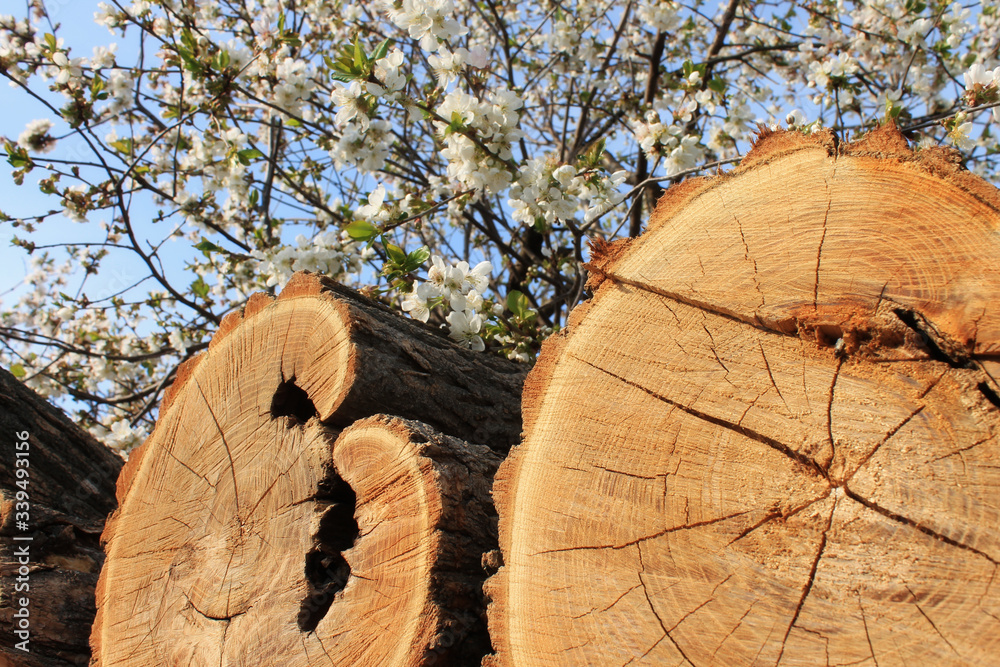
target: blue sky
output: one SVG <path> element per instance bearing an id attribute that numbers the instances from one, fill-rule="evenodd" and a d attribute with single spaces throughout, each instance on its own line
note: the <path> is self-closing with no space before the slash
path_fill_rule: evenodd
<path id="1" fill-rule="evenodd" d="M 97 0 L 47 0 L 46 5 L 54 23 L 61 24 L 57 33 L 72 50 L 71 55 L 90 57 L 94 46 L 119 42 L 119 49 L 124 45 L 121 39 L 111 35 L 106 29 L 94 23 L 93 16 L 97 6 Z M 12 169 L 5 161 L 0 161 L 0 210 L 14 217 L 36 215 L 61 206 L 56 198 L 39 192 L 36 182 L 46 174 L 40 168 L 27 175 L 22 186 L 16 186 L 10 176 Z M 21 90 L 4 83 L 0 84 L 0 134 L 14 141 L 31 120 L 46 118 L 55 121 L 48 109 Z M 0 298 L 5 309 L 13 306 L 18 290 L 29 268 L 26 251 L 10 244 L 15 231 L 22 237 L 28 236 L 22 230 L 13 230 L 9 223 L 1 223 L 0 228 Z M 97 240 L 91 227 L 71 222 L 60 215 L 51 217 L 30 236 L 38 245 L 55 242 Z M 11 0 L 0 0 L 0 13 L 12 13 L 20 19 L 24 14 L 24 3 L 16 3 Z M 57 136 L 68 131 L 66 124 L 56 123 L 52 133 Z M 62 96 L 49 94 L 57 107 L 62 105 Z M 58 146 L 48 157 L 58 158 L 61 150 Z M 34 89 L 44 91 L 36 78 Z M 122 58 L 121 62 L 128 63 L 130 58 Z"/>

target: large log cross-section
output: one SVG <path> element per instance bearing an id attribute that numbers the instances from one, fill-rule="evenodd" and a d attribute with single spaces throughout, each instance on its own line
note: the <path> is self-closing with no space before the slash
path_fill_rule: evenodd
<path id="1" fill-rule="evenodd" d="M 568 329 L 547 342 L 524 390 L 525 439 L 502 464 L 495 488 L 505 566 L 488 582 L 493 665 L 996 665 L 1000 649 L 1000 233 L 1000 196 L 994 187 L 957 167 L 954 154 L 937 148 L 913 153 L 891 125 L 844 147 L 829 134 L 765 133 L 738 169 L 726 175 L 684 182 L 665 193 L 643 237 L 595 248 L 591 268 L 595 298 L 573 313 Z"/>

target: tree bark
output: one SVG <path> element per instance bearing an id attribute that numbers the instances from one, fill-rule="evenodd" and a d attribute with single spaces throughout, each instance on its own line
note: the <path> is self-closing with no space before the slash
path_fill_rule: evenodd
<path id="1" fill-rule="evenodd" d="M 947 665 L 991 664 L 1000 650 L 1000 386 L 1000 193 L 989 184 L 959 169 L 953 153 L 935 149 L 912 153 L 894 128 L 886 126 L 854 144 L 838 147 L 830 134 L 765 133 L 738 169 L 721 177 L 683 182 L 661 198 L 647 233 L 636 240 L 595 246 L 591 267 L 594 298 L 574 312 L 568 328 L 546 343 L 524 391 L 525 440 L 502 464 L 495 487 L 504 567 L 487 583 L 494 665 L 665 664 L 708 665 L 924 664 Z"/>
<path id="2" fill-rule="evenodd" d="M 253 296 L 241 314 L 226 316 L 206 352 L 183 366 L 164 400 L 154 433 L 130 458 L 118 482 L 119 507 L 104 531 L 107 559 L 97 591 L 98 612 L 91 639 L 96 664 L 291 665 L 352 664 L 345 656 L 365 656 L 364 665 L 431 665 L 440 655 L 465 658 L 489 648 L 477 623 L 475 580 L 464 559 L 479 560 L 490 549 L 488 485 L 500 457 L 520 435 L 519 394 L 524 375 L 518 364 L 461 349 L 435 331 L 420 326 L 315 275 L 298 274 L 275 301 L 264 295 Z M 452 437 L 438 436 L 425 427 L 387 418 L 363 422 L 340 434 L 340 428 L 379 412 L 421 420 Z M 457 436 L 482 444 L 465 445 Z"/>
<path id="3" fill-rule="evenodd" d="M 87 638 L 95 613 L 94 590 L 104 557 L 98 539 L 106 518 L 115 507 L 114 484 L 123 460 L 74 424 L 63 413 L 0 368 L 0 432 L 5 440 L 0 466 L 0 566 L 3 593 L 0 597 L 0 661 L 26 667 L 87 665 L 91 657 Z"/>

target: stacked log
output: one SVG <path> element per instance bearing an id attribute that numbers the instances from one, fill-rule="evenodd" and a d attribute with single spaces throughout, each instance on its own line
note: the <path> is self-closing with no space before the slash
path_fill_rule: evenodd
<path id="1" fill-rule="evenodd" d="M 490 647 L 485 624 L 481 555 L 496 548 L 496 518 L 488 490 L 500 458 L 520 437 L 520 391 L 525 372 L 515 363 L 462 349 L 441 335 L 316 275 L 297 274 L 276 299 L 255 294 L 241 312 L 225 317 L 206 352 L 186 363 L 164 399 L 154 433 L 131 456 L 118 482 L 119 508 L 109 520 L 103 536 L 107 558 L 97 590 L 97 614 L 91 638 L 96 665 L 388 665 L 477 664 Z"/>
<path id="2" fill-rule="evenodd" d="M 460 348 L 441 335 L 316 275 L 297 274 L 276 300 L 259 294 L 223 322 L 207 351 L 184 365 L 165 398 L 154 433 L 131 457 L 118 481 L 118 508 L 103 531 L 107 559 L 97 590 L 97 615 L 91 638 L 96 665 L 639 665 L 991 664 L 1000 645 L 1000 193 L 959 166 L 958 155 L 940 148 L 913 152 L 889 125 L 852 144 L 840 145 L 830 133 L 764 132 L 739 169 L 675 186 L 661 200 L 643 237 L 594 245 L 590 267 L 593 296 L 545 346 L 526 383 L 518 365 Z"/>
<path id="3" fill-rule="evenodd" d="M 0 368 L 0 431 L 4 439 L 0 472 L 0 663 L 28 667 L 57 667 L 87 665 L 90 659 L 89 630 L 95 614 L 94 591 L 104 556 L 98 540 L 108 513 L 114 509 L 114 484 L 123 462 L 119 457 L 73 423 L 61 410 L 47 402 L 8 372 Z"/>
<path id="4" fill-rule="evenodd" d="M 594 298 L 574 312 L 569 327 L 548 341 L 524 389 L 524 442 L 503 462 L 495 484 L 504 566 L 488 583 L 493 666 L 638 665 L 996 664 L 1000 643 L 1000 200 L 997 189 L 958 168 L 956 154 L 938 148 L 912 153 L 895 128 L 886 127 L 855 143 L 839 147 L 830 133 L 765 132 L 740 167 L 729 174 L 683 182 L 666 193 L 640 239 L 595 245 L 590 272 Z"/>

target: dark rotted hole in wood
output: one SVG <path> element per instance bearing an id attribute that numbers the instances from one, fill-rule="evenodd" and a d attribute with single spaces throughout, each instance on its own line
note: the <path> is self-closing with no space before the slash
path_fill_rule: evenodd
<path id="1" fill-rule="evenodd" d="M 821 324 L 816 327 L 817 343 L 830 347 L 835 347 L 838 341 L 842 341 L 844 334 L 843 329 L 839 326 L 827 324 Z"/>
<path id="2" fill-rule="evenodd" d="M 295 378 L 293 377 L 280 384 L 273 396 L 270 410 L 273 417 L 291 416 L 301 423 L 305 423 L 311 418 L 318 415 L 316 408 L 305 391 L 295 384 Z"/>
<path id="3" fill-rule="evenodd" d="M 314 631 L 320 621 L 327 613 L 337 594 L 344 589 L 350 576 L 350 567 L 342 553 L 353 546 L 359 535 L 359 528 L 354 516 L 356 508 L 356 494 L 350 486 L 331 470 L 327 476 L 319 485 L 315 501 L 326 506 L 315 537 L 316 545 L 306 556 L 305 571 L 309 592 L 301 604 L 298 619 L 298 627 L 304 632 Z"/>

